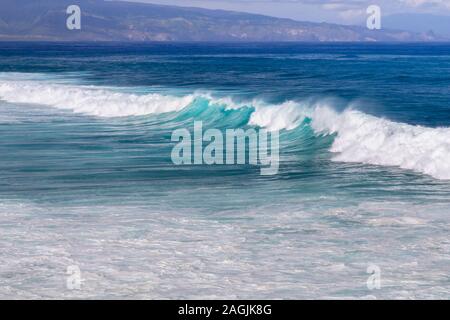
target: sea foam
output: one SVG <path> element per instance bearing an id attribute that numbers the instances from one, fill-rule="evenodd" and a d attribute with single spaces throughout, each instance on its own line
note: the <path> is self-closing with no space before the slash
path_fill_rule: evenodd
<path id="1" fill-rule="evenodd" d="M 450 179 L 450 128 L 432 128 L 398 123 L 366 114 L 356 110 L 348 109 L 340 114 L 329 108 L 319 107 L 314 110 L 312 126 L 318 132 L 336 133 L 336 137 L 330 151 L 337 153 L 333 160 L 345 162 L 355 162 L 386 166 L 395 166 L 405 169 L 409 169 L 432 176 L 438 179 Z"/>
<path id="2" fill-rule="evenodd" d="M 14 103 L 25 103 L 45 105 L 61 109 L 67 109 L 79 113 L 102 117 L 113 117 L 134 116 L 179 111 L 193 102 L 196 95 L 188 95 L 180 97 L 154 93 L 142 95 L 125 93 L 92 87 L 42 83 L 31 81 L 0 81 L 0 98 L 6 101 Z"/>

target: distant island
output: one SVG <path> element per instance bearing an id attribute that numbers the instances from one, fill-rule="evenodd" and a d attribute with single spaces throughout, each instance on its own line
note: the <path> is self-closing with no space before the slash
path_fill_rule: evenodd
<path id="1" fill-rule="evenodd" d="M 123 41 L 184 41 L 259 42 L 292 41 L 325 42 L 402 41 L 439 41 L 443 39 L 431 32 L 414 33 L 416 32 L 383 29 L 379 30 L 370 30 L 361 26 L 348 26 L 326 23 L 304 22 L 261 15 L 228 11 L 115 1 L 91 0 L 2 0 L 0 14 L 0 41 Z M 67 6 L 77 4 L 81 9 L 82 30 L 68 30 L 66 23 L 68 16 L 66 12 Z"/>

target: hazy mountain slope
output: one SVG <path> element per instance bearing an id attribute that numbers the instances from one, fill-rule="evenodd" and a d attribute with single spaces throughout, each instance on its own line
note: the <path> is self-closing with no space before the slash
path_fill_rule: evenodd
<path id="1" fill-rule="evenodd" d="M 362 27 L 343 26 L 323 23 L 311 23 L 251 14 L 218 10 L 213 10 L 124 2 L 114 2 L 99 0 L 0 0 L 0 40 L 41 40 L 94 41 L 408 41 L 439 40 L 431 36 L 399 31 L 372 31 Z M 78 4 L 82 11 L 82 29 L 69 31 L 66 27 L 66 7 L 71 4 Z"/>
<path id="2" fill-rule="evenodd" d="M 445 16 L 426 14 L 407 14 L 397 14 L 389 16 L 383 18 L 383 25 L 387 28 L 392 28 L 411 31 L 411 32 L 422 33 L 427 32 L 431 34 L 433 33 L 441 36 L 450 37 L 450 16 Z"/>

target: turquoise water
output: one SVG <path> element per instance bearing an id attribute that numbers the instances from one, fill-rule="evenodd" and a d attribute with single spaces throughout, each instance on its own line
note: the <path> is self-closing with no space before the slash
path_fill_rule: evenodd
<path id="1" fill-rule="evenodd" d="M 2 43 L 0 47 L 0 226 L 0 297 L 58 298 L 449 298 L 450 228 L 450 104 L 450 45 L 446 45 L 252 44 L 179 44 L 175 45 Z M 175 166 L 171 161 L 172 131 L 181 128 L 193 129 L 194 121 L 203 121 L 205 128 L 261 128 L 280 131 L 280 165 L 278 175 L 260 176 L 260 167 L 251 165 Z M 79 266 L 83 279 L 81 290 L 66 289 L 67 266 Z M 381 269 L 381 289 L 371 291 L 367 286 L 367 266 L 376 265 Z"/>

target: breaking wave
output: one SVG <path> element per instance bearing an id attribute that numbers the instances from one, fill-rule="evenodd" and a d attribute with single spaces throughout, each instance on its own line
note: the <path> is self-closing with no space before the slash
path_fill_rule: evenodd
<path id="1" fill-rule="evenodd" d="M 181 97 L 170 96 L 154 93 L 143 95 L 125 93 L 91 87 L 76 86 L 56 84 L 42 84 L 37 82 L 27 81 L 0 81 L 0 98 L 6 101 L 14 103 L 25 103 L 45 105 L 61 109 L 65 109 L 84 114 L 103 117 L 113 117 L 136 116 L 169 112 L 179 111 L 194 101 L 195 95 L 188 95 Z"/>
<path id="2" fill-rule="evenodd" d="M 102 117 L 138 116 L 180 111 L 187 107 L 194 105 L 198 98 L 206 99 L 210 105 L 221 105 L 227 109 L 238 110 L 244 106 L 254 108 L 247 124 L 274 130 L 293 130 L 307 121 L 317 135 L 336 135 L 330 151 L 336 154 L 332 160 L 342 162 L 354 162 L 385 166 L 395 166 L 429 175 L 438 179 L 450 179 L 450 128 L 434 128 L 398 123 L 374 116 L 349 108 L 341 112 L 336 111 L 331 103 L 323 101 L 319 102 L 300 102 L 290 101 L 277 105 L 271 105 L 257 100 L 246 103 L 235 103 L 230 97 L 213 99 L 209 94 L 191 94 L 183 96 L 165 95 L 154 93 L 141 95 L 126 93 L 95 87 L 55 84 L 38 81 L 13 81 L 8 79 L 0 81 L 0 99 L 14 103 L 40 104 L 84 114 Z"/>

